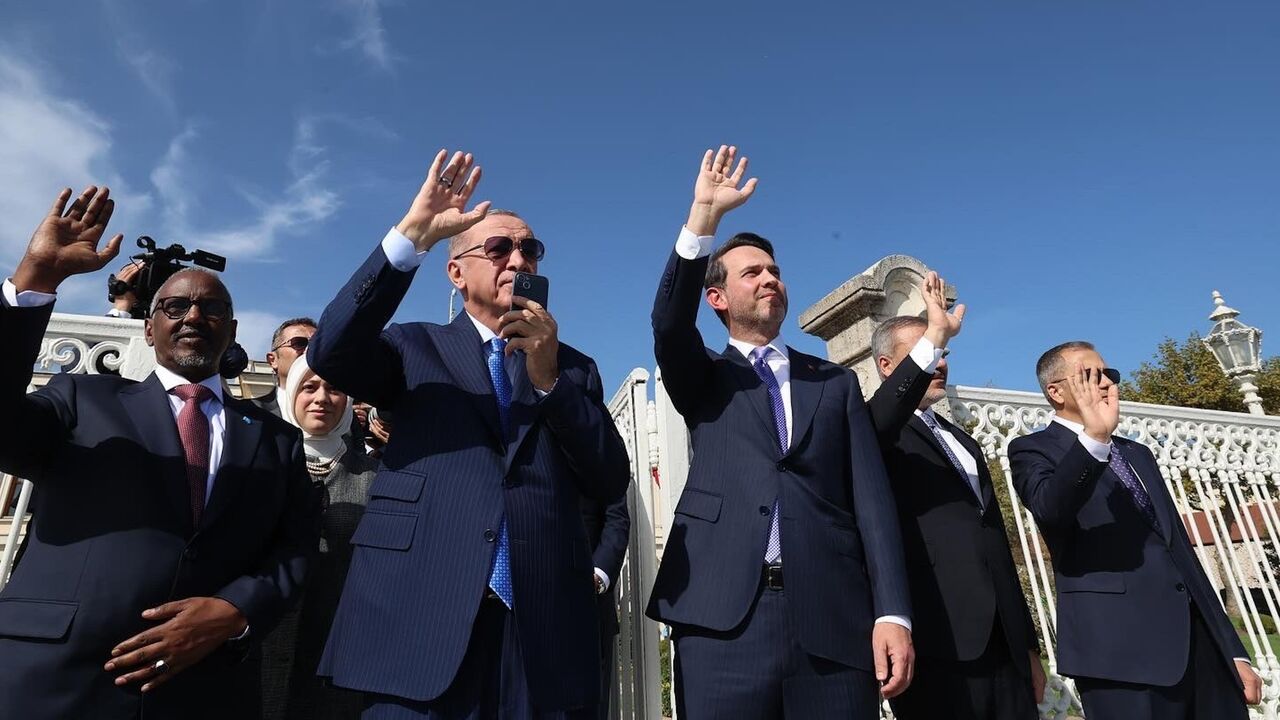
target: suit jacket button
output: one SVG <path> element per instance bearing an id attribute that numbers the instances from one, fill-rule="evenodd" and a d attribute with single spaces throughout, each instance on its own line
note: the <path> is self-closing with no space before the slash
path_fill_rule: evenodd
<path id="1" fill-rule="evenodd" d="M 784 472 L 788 470 L 788 469 L 785 463 L 780 461 L 776 465 L 777 470 Z"/>
<path id="2" fill-rule="evenodd" d="M 198 556 L 198 552 L 196 548 L 188 546 L 184 549 L 183 553 L 183 557 L 190 561 L 195 561 Z"/>
<path id="3" fill-rule="evenodd" d="M 759 511 L 762 516 L 766 516 L 770 515 L 770 508 L 763 505 L 759 507 Z"/>
<path id="4" fill-rule="evenodd" d="M 1184 592 L 1186 588 L 1184 584 L 1180 582 L 1175 585 L 1175 590 L 1178 592 Z"/>
<path id="5" fill-rule="evenodd" d="M 486 529 L 483 534 L 484 540 L 487 542 L 494 542 L 496 538 L 496 533 L 490 529 Z"/>

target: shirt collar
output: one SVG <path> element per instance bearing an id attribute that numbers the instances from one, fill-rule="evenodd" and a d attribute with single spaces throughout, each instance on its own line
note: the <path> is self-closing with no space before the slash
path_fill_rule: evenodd
<path id="1" fill-rule="evenodd" d="M 1050 418 L 1050 422 L 1056 422 L 1070 430 L 1077 435 L 1083 432 L 1084 428 L 1083 424 L 1062 418 L 1055 413 L 1051 413 Z"/>
<path id="2" fill-rule="evenodd" d="M 154 373 L 167 393 L 179 385 L 191 384 L 189 380 L 161 366 L 157 365 L 154 369 Z M 223 403 L 223 387 L 219 376 L 215 374 L 198 383 L 210 389 L 213 393 L 214 397 L 219 403 Z"/>
<path id="3" fill-rule="evenodd" d="M 466 314 L 479 333 L 483 343 L 488 344 L 493 338 L 497 336 L 495 332 L 478 320 L 468 312 Z"/>
<path id="4" fill-rule="evenodd" d="M 927 415 L 936 422 L 936 415 L 933 410 L 931 406 L 922 410 L 918 408 L 914 410 L 914 414 L 918 417 L 923 417 Z"/>
<path id="5" fill-rule="evenodd" d="M 785 346 L 779 335 L 766 345 L 775 351 L 773 359 L 784 364 L 789 364 L 789 356 Z M 739 350 L 749 361 L 752 360 L 752 352 L 758 348 L 763 346 L 756 346 L 751 343 L 730 337 L 729 341 L 730 345 Z"/>

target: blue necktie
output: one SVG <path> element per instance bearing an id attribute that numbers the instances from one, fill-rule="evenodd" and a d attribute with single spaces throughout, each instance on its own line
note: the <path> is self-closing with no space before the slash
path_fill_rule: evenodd
<path id="1" fill-rule="evenodd" d="M 1129 464 L 1124 458 L 1118 445 L 1113 442 L 1109 463 L 1109 467 L 1130 493 L 1138 509 L 1156 531 L 1160 533 L 1161 527 L 1155 513 L 1151 499 L 1145 488 L 1139 480 Z"/>
<path id="2" fill-rule="evenodd" d="M 922 411 L 919 418 L 929 427 L 937 442 L 952 465 L 958 472 L 968 487 L 977 495 L 979 506 L 983 506 L 981 494 L 971 481 L 970 476 L 942 433 L 938 421 L 931 411 Z"/>
<path id="3" fill-rule="evenodd" d="M 776 377 L 766 363 L 768 356 L 775 351 L 770 347 L 766 346 L 752 350 L 752 366 L 767 389 L 769 402 L 773 415 L 780 452 L 785 454 L 789 447 L 789 440 L 785 414 L 785 409 Z M 779 524 L 780 510 L 780 499 L 775 499 L 771 520 L 765 558 L 766 564 L 773 564 L 780 561 L 781 555 L 780 528 Z"/>
<path id="4" fill-rule="evenodd" d="M 513 608 L 513 590 L 510 563 L 510 546 L 505 513 L 500 523 L 492 567 L 488 582 L 489 586 L 502 600 L 508 608 Z M 504 350 L 506 343 L 503 339 L 495 337 L 488 344 L 487 365 L 494 389 L 501 423 L 505 438 L 512 393 L 511 383 L 504 366 Z"/>

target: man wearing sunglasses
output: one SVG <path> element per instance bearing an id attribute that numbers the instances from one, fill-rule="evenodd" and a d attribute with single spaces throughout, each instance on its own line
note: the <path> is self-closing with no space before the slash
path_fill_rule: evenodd
<path id="1" fill-rule="evenodd" d="M 1046 429 L 1011 441 L 1008 454 L 1016 490 L 1033 515 L 1052 555 L 1057 597 L 1057 647 L 1060 672 L 1075 678 L 1088 720 L 1245 720 L 1246 705 L 1260 702 L 1261 682 L 1189 542 L 1183 521 L 1151 451 L 1144 444 L 1113 435 L 1119 425 L 1118 371 L 1108 368 L 1092 344 L 1075 340 L 1045 351 L 1036 365 L 1037 379 L 1055 414 Z"/>
<path id="2" fill-rule="evenodd" d="M 271 368 L 277 384 L 267 393 L 252 400 L 257 404 L 275 415 L 280 415 L 277 397 L 279 392 L 284 386 L 290 369 L 295 361 L 305 353 L 310 339 L 316 328 L 315 321 L 308 317 L 289 318 L 281 323 L 273 333 L 270 350 L 266 355 L 266 361 Z"/>
<path id="3" fill-rule="evenodd" d="M 580 494 L 610 504 L 626 493 L 630 460 L 603 402 L 603 388 L 593 360 L 558 340 L 558 325 L 545 307 L 512 295 L 514 274 L 536 272 L 545 249 L 521 218 L 510 212 L 489 211 L 488 201 L 466 209 L 481 174 L 469 154 L 439 152 L 409 211 L 326 308 L 307 351 L 310 367 L 345 392 L 395 413 L 395 424 L 363 518 L 352 540 L 355 555 L 318 672 L 338 686 L 367 693 L 366 719 L 401 718 L 459 719 L 466 718 L 594 719 L 600 691 L 600 644 L 592 561 L 579 507 Z M 463 297 L 463 310 L 449 324 L 411 323 L 389 325 L 426 253 L 445 246 L 444 271 Z"/>
<path id="4" fill-rule="evenodd" d="M 965 306 L 948 313 L 943 279 L 929 271 L 920 286 L 927 317 L 901 316 L 884 321 L 873 333 L 871 345 L 881 384 L 868 403 L 896 499 L 913 602 L 913 638 L 917 655 L 913 684 L 891 703 L 898 720 L 1035 720 L 1045 681 L 1033 625 L 1012 558 L 1005 526 L 982 448 L 962 429 L 932 409 L 947 396 L 948 343 L 961 329 Z"/>
<path id="5" fill-rule="evenodd" d="M 258 716 L 259 678 L 254 665 L 240 662 L 248 645 L 265 636 L 300 592 L 308 557 L 318 543 L 318 499 L 305 468 L 298 431 L 250 403 L 225 395 L 217 370 L 236 328 L 230 294 L 215 274 L 196 270 L 178 271 L 160 287 L 144 326 L 146 341 L 155 348 L 156 370 L 141 383 L 110 375 L 57 374 L 39 392 L 25 393 L 59 286 L 70 276 L 97 271 L 119 252 L 120 234 L 98 249 L 114 207 L 107 188 L 89 188 L 67 208 L 72 191 L 64 189 L 39 227 L 12 279 L 5 282 L 0 314 L 4 364 L 0 372 L 0 415 L 13 420 L 0 435 L 0 470 L 32 480 L 37 488 L 25 556 L 0 595 L 0 707 L 8 718 L 237 718 Z"/>

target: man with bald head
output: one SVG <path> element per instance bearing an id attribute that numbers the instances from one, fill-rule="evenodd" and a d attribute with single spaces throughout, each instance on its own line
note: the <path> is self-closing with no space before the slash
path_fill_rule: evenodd
<path id="1" fill-rule="evenodd" d="M 545 306 L 512 295 L 514 274 L 536 272 L 545 248 L 518 214 L 490 210 L 488 201 L 466 210 L 481 173 L 469 154 L 440 152 L 405 217 L 391 230 L 325 310 L 307 351 L 310 367 L 340 389 L 395 414 L 395 430 L 385 450 L 365 514 L 351 541 L 356 551 L 319 670 L 337 686 L 367 692 L 366 718 L 429 718 L 433 720 L 595 718 L 601 690 L 594 564 L 579 508 L 581 495 L 608 504 L 623 496 L 629 479 L 629 457 L 603 403 L 602 385 L 593 360 L 560 341 L 557 323 Z M 389 325 L 425 255 L 448 237 L 445 272 L 464 300 L 464 309 L 447 326 L 420 322 Z"/>
<path id="2" fill-rule="evenodd" d="M 0 469 L 36 483 L 28 545 L 22 562 L 0 594 L 0 706 L 8 716 L 37 720 L 81 717 L 133 719 L 254 717 L 258 712 L 258 671 L 241 660 L 249 645 L 264 636 L 299 595 L 308 557 L 318 542 L 318 500 L 305 470 L 298 431 L 249 403 L 224 395 L 217 369 L 236 328 L 229 292 L 215 274 L 192 270 L 177 272 L 160 288 L 145 324 L 145 341 L 155 349 L 156 370 L 141 383 L 110 375 L 56 375 L 37 393 L 26 393 L 59 285 L 70 276 L 97 271 L 119 252 L 120 234 L 98 249 L 114 207 L 108 189 L 89 187 L 67 208 L 72 191 L 64 189 L 35 233 L 13 277 L 4 282 L 0 329 L 6 351 L 0 355 L 0 415 L 14 420 L 0 436 Z"/>

